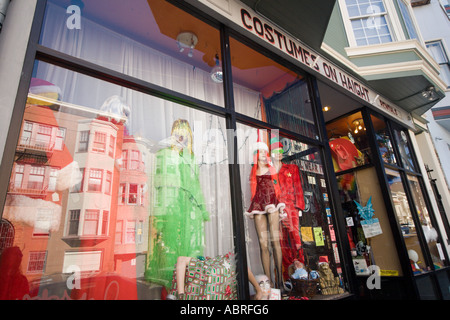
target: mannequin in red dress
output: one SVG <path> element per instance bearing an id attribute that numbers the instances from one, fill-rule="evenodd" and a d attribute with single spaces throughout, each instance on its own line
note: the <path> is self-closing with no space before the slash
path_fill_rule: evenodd
<path id="1" fill-rule="evenodd" d="M 261 256 L 264 272 L 269 279 L 271 279 L 269 241 L 272 247 L 274 263 L 276 268 L 276 282 L 277 286 L 281 287 L 282 279 L 282 258 L 280 242 L 279 225 L 280 218 L 284 218 L 285 214 L 283 210 L 285 205 L 279 201 L 280 188 L 276 179 L 276 173 L 273 167 L 266 143 L 257 142 L 254 158 L 254 163 L 250 177 L 250 182 L 252 194 L 252 201 L 250 206 L 245 214 L 254 220 L 260 246 Z"/>
<path id="2" fill-rule="evenodd" d="M 305 207 L 305 203 L 298 166 L 294 164 L 286 164 L 281 162 L 283 155 L 283 146 L 276 137 L 271 145 L 271 151 L 274 167 L 278 174 L 278 178 L 280 190 L 279 200 L 285 204 L 285 211 L 287 214 L 287 219 L 282 220 L 281 227 L 281 245 L 283 265 L 283 275 L 285 280 L 289 279 L 288 269 L 291 264 L 297 260 L 304 264 L 304 258 L 299 229 L 299 216 L 301 212 Z"/>

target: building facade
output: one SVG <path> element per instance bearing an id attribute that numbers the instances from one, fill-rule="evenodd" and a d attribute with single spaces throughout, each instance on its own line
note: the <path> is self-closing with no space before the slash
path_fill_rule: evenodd
<path id="1" fill-rule="evenodd" d="M 167 293 L 181 298 L 258 299 L 261 286 L 252 279 L 267 279 L 273 299 L 449 299 L 448 242 L 446 222 L 430 193 L 430 184 L 421 154 L 417 150 L 415 119 L 444 97 L 447 86 L 439 76 L 439 65 L 427 51 L 408 1 L 320 1 L 289 1 L 277 11 L 273 1 L 201 0 L 177 1 L 152 0 L 122 1 L 17 0 L 10 3 L 0 37 L 0 89 L 3 95 L 0 188 L 2 215 L 0 266 L 4 275 L 0 283 L 1 299 L 167 299 Z M 212 265 L 208 283 L 186 282 L 185 295 L 175 285 L 174 268 L 180 258 L 189 258 L 189 268 Z"/>

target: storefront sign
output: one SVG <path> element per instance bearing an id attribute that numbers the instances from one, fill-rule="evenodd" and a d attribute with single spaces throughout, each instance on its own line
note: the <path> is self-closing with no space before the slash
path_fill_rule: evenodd
<path id="1" fill-rule="evenodd" d="M 390 102 L 357 80 L 299 41 L 252 10 L 236 0 L 197 0 L 208 6 L 227 19 L 230 20 L 251 34 L 263 40 L 278 50 L 299 62 L 303 65 L 308 67 L 313 73 L 317 73 L 335 83 L 349 92 L 368 103 L 370 105 L 376 107 L 379 111 L 392 117 L 410 128 L 414 128 L 412 118 L 409 113 Z"/>

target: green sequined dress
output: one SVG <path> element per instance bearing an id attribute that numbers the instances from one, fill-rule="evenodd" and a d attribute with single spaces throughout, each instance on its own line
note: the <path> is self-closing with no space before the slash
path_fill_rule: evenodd
<path id="1" fill-rule="evenodd" d="M 204 199 L 199 180 L 198 168 L 194 156 L 186 152 L 178 152 L 170 148 L 165 148 L 156 153 L 156 170 L 154 180 L 154 188 L 155 194 L 152 215 L 151 232 L 153 236 L 150 241 L 149 255 L 147 269 L 145 273 L 146 280 L 154 283 L 163 285 L 169 288 L 171 283 L 175 264 L 179 256 L 186 256 L 195 257 L 203 255 L 204 247 L 204 221 L 209 221 L 209 214 L 206 210 Z"/>

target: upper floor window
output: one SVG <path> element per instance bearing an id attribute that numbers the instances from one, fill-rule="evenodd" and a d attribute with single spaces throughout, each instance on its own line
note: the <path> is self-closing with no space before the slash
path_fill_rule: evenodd
<path id="1" fill-rule="evenodd" d="M 441 40 L 436 40 L 438 41 L 431 41 L 426 43 L 426 46 L 428 50 L 435 60 L 439 63 L 440 67 L 440 75 L 442 79 L 446 82 L 448 88 L 449 86 L 450 88 L 450 64 L 447 53 Z"/>
<path id="2" fill-rule="evenodd" d="M 397 1 L 403 21 L 409 37 L 411 39 L 419 39 L 418 36 L 410 11 L 410 7 L 408 3 L 404 0 L 397 0 Z"/>
<path id="3" fill-rule="evenodd" d="M 388 13 L 382 0 L 345 0 L 345 4 L 352 31 L 353 31 L 352 38 L 350 42 L 354 42 L 358 46 L 371 45 L 383 43 L 392 42 L 393 39 L 389 25 Z"/>

